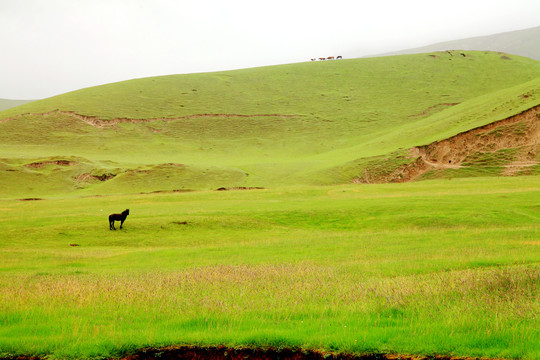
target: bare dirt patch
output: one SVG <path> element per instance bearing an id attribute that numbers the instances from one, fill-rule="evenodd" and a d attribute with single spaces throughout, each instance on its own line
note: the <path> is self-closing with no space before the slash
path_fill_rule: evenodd
<path id="1" fill-rule="evenodd" d="M 224 187 L 219 187 L 221 188 L 216 189 L 216 191 L 229 191 L 248 190 L 262 190 L 266 188 L 262 187 L 232 187 L 228 188 Z"/>
<path id="2" fill-rule="evenodd" d="M 189 223 L 186 221 L 173 221 L 172 223 L 176 225 L 186 225 Z"/>
<path id="3" fill-rule="evenodd" d="M 187 189 L 174 189 L 172 190 L 157 190 L 149 192 L 141 192 L 141 194 L 159 194 L 164 193 L 162 194 L 171 193 L 182 193 L 191 192 L 195 190 Z"/>
<path id="4" fill-rule="evenodd" d="M 540 106 L 536 106 L 515 116 L 499 121 L 462 133 L 450 138 L 424 146 L 412 148 L 411 152 L 418 157 L 419 162 L 426 164 L 428 170 L 436 168 L 460 168 L 464 166 L 470 166 L 480 154 L 494 154 L 503 150 L 512 150 L 512 158 L 510 162 L 500 165 L 505 168 L 504 175 L 512 175 L 526 167 L 538 165 L 537 157 L 540 150 Z M 413 176 L 409 179 L 415 179 L 414 171 L 409 170 Z"/>
<path id="5" fill-rule="evenodd" d="M 71 166 L 75 164 L 75 162 L 67 160 L 52 160 L 50 161 L 36 162 L 24 165 L 27 167 L 32 168 L 41 168 L 52 164 L 62 166 Z"/>
<path id="6" fill-rule="evenodd" d="M 98 175 L 93 175 L 89 173 L 84 173 L 77 176 L 76 179 L 79 183 L 80 182 L 101 181 L 102 182 L 109 180 L 115 177 L 117 175 L 115 174 L 109 173 Z"/>
<path id="7" fill-rule="evenodd" d="M 209 347 L 191 346 L 174 346 L 176 347 L 154 348 L 149 348 L 140 350 L 133 354 L 124 357 L 120 360 L 244 360 L 248 359 L 253 360 L 363 360 L 489 360 L 485 358 L 459 357 L 432 354 L 425 356 L 417 355 L 419 356 L 377 353 L 373 354 L 353 354 L 330 352 L 292 348 L 233 348 L 222 346 Z M 10 357 L 0 358 L 0 360 L 41 360 L 41 358 L 36 356 L 16 356 Z M 490 359 L 493 360 L 502 360 L 500 359 Z"/>
<path id="8" fill-rule="evenodd" d="M 284 360 L 399 360 L 472 360 L 472 358 L 461 358 L 457 357 L 433 355 L 425 356 L 413 356 L 390 354 L 365 354 L 361 355 L 355 354 L 324 352 L 323 351 L 288 348 L 279 349 L 273 348 L 231 348 L 223 346 L 211 347 L 202 347 L 182 346 L 180 347 L 172 347 L 157 349 L 150 349 L 142 350 L 132 355 L 126 357 L 121 360 L 169 360 L 190 359 L 213 360 L 273 360 L 277 359 Z"/>
<path id="9" fill-rule="evenodd" d="M 512 150 L 511 162 L 499 164 L 495 163 L 490 165 L 499 165 L 505 168 L 503 175 L 514 175 L 526 167 L 534 166 L 538 164 L 537 158 L 540 151 L 540 106 L 536 106 L 515 116 L 499 121 L 462 133 L 450 138 L 424 146 L 412 148 L 411 152 L 417 159 L 414 166 L 403 169 L 406 181 L 412 180 L 423 173 L 435 169 L 458 169 L 465 166 L 470 166 L 476 161 L 478 167 L 482 165 L 478 160 L 480 154 L 493 154 L 505 150 Z"/>
<path id="10" fill-rule="evenodd" d="M 524 174 L 539 163 L 540 147 L 540 104 L 517 115 L 477 128 L 459 134 L 450 138 L 422 146 L 415 147 L 410 149 L 410 157 L 415 159 L 408 164 L 401 166 L 392 172 L 381 177 L 373 177 L 367 168 L 362 178 L 355 178 L 354 182 L 380 182 L 404 182 L 413 181 L 431 170 L 460 169 L 470 167 L 480 168 L 497 166 L 504 169 L 502 175 L 508 176 Z"/>
<path id="11" fill-rule="evenodd" d="M 409 115 L 409 117 L 414 117 L 412 118 L 420 117 L 426 115 L 432 111 L 433 110 L 442 107 L 449 107 L 454 106 L 460 104 L 458 103 L 442 103 L 429 107 L 422 112 L 418 114 L 413 115 Z"/>

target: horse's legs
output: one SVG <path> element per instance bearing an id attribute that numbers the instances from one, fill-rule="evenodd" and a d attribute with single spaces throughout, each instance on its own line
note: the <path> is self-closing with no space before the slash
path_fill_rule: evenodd
<path id="1" fill-rule="evenodd" d="M 109 223 L 110 221 L 110 230 L 116 230 L 115 226 L 114 225 L 114 220 L 110 220 Z"/>
<path id="2" fill-rule="evenodd" d="M 126 220 L 125 219 L 121 220 L 120 230 L 121 229 L 122 229 L 123 222 Z"/>

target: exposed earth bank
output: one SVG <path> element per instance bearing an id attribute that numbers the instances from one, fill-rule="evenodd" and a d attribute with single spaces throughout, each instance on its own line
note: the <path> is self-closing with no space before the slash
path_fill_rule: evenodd
<path id="1" fill-rule="evenodd" d="M 149 348 L 140 350 L 135 353 L 122 358 L 121 360 L 235 360 L 335 360 L 488 360 L 487 358 L 465 357 L 457 357 L 442 355 L 433 355 L 417 356 L 379 353 L 373 354 L 356 354 L 336 353 L 290 348 L 232 348 L 223 346 L 211 347 L 185 346 L 174 346 L 176 347 L 154 348 Z M 41 360 L 42 358 L 35 356 L 31 357 L 19 356 L 4 358 L 0 357 L 0 360 Z M 503 360 L 501 359 L 488 359 L 491 360 Z"/>
<path id="2" fill-rule="evenodd" d="M 540 162 L 540 104 L 523 112 L 502 120 L 461 133 L 449 138 L 426 145 L 413 147 L 409 151 L 412 161 L 389 172 L 383 172 L 372 169 L 366 169 L 363 176 L 355 178 L 352 182 L 359 183 L 379 183 L 406 182 L 422 180 L 427 173 L 440 172 L 450 169 L 454 170 L 465 169 L 500 168 L 499 176 L 531 175 Z"/>
<path id="3" fill-rule="evenodd" d="M 436 355 L 420 356 L 414 356 L 391 354 L 366 354 L 360 355 L 356 354 L 336 353 L 323 352 L 314 350 L 306 350 L 290 348 L 279 349 L 271 348 L 240 348 L 236 349 L 223 346 L 217 347 L 198 347 L 185 346 L 181 347 L 171 347 L 159 349 L 144 349 L 121 360 L 167 360 L 190 359 L 213 360 L 245 360 L 249 359 L 264 360 L 366 360 L 455 360 L 480 360 L 480 358 L 474 358 L 456 357 Z"/>

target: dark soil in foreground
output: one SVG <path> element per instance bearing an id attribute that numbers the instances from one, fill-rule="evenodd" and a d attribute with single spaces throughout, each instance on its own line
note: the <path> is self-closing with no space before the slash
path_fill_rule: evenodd
<path id="1" fill-rule="evenodd" d="M 213 347 L 178 346 L 176 347 L 154 348 L 142 349 L 133 354 L 124 357 L 120 360 L 230 360 L 488 360 L 484 358 L 456 357 L 440 355 L 412 356 L 407 355 L 385 354 L 373 354 L 355 355 L 351 354 L 322 352 L 313 350 L 291 349 L 259 348 L 231 348 L 223 346 Z M 0 358 L 0 360 L 42 360 L 42 358 L 35 356 L 28 357 L 22 356 L 16 356 L 8 358 Z M 499 359 L 489 359 L 492 360 L 501 360 Z"/>
<path id="2" fill-rule="evenodd" d="M 169 347 L 158 349 L 144 349 L 137 352 L 122 359 L 123 360 L 185 360 L 189 359 L 212 360 L 475 360 L 480 360 L 480 358 L 474 358 L 456 357 L 436 355 L 418 356 L 413 356 L 390 354 L 371 354 L 357 355 L 342 353 L 331 353 L 312 350 L 293 349 L 257 348 L 231 348 L 223 346 L 215 347 L 204 347 L 183 346 L 179 347 Z"/>

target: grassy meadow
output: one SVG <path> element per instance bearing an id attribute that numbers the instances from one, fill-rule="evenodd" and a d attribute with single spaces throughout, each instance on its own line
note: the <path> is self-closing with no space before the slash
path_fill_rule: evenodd
<path id="1" fill-rule="evenodd" d="M 34 354 L 56 358 L 102 358 L 118 356 L 143 347 L 176 344 L 295 347 L 357 353 L 444 354 L 463 356 L 534 359 L 540 356 L 538 327 L 540 270 L 540 184 L 538 177 L 437 180 L 405 184 L 290 187 L 244 191 L 206 191 L 94 197 L 61 197 L 38 201 L 0 200 L 0 253 L 0 356 Z M 109 231 L 106 215 L 126 208 L 131 210 L 122 230 Z"/>
<path id="2" fill-rule="evenodd" d="M 540 358 L 539 318 L 540 308 L 540 156 L 537 138 L 540 97 L 540 61 L 507 54 L 477 51 L 453 52 L 295 64 L 204 74 L 176 75 L 134 80 L 84 89 L 0 111 L 0 358 L 31 354 L 52 359 L 101 359 L 121 356 L 142 348 L 184 344 L 318 349 L 330 352 L 460 356 L 530 360 Z M 528 122 L 513 123 L 480 136 L 486 143 L 463 159 L 461 167 L 437 169 L 421 178 L 431 180 L 402 184 L 359 184 L 365 174 L 386 174 L 416 161 L 411 149 L 439 141 L 527 111 Z M 130 208 L 123 230 L 109 231 L 107 216 Z M 525 177 L 502 177 L 507 165 L 523 160 Z M 487 142 L 504 138 L 499 147 Z M 239 191 L 216 191 L 220 187 Z"/>

